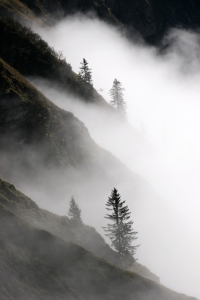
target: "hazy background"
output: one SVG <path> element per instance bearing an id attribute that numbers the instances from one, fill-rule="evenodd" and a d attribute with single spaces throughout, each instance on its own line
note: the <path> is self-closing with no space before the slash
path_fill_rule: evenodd
<path id="1" fill-rule="evenodd" d="M 75 16 L 66 20 L 50 30 L 35 28 L 49 44 L 57 50 L 61 50 L 75 72 L 79 72 L 80 63 L 84 57 L 92 70 L 93 83 L 96 90 L 104 89 L 100 93 L 106 100 L 110 100 L 108 93 L 115 78 L 120 81 L 126 90 L 124 96 L 127 103 L 128 120 L 134 129 L 127 125 L 119 124 L 105 113 L 90 105 L 85 105 L 77 100 L 70 98 L 60 90 L 52 89 L 39 79 L 33 78 L 28 79 L 33 83 L 58 106 L 73 112 L 87 126 L 92 137 L 101 146 L 113 153 L 133 171 L 147 179 L 166 202 L 157 203 L 163 213 L 164 219 L 160 215 L 160 223 L 148 219 L 150 214 L 158 219 L 156 201 L 149 201 L 148 205 L 143 203 L 132 205 L 131 195 L 121 195 L 126 198 L 135 222 L 134 227 L 139 233 L 139 240 L 142 244 L 137 253 L 140 262 L 144 264 L 159 276 L 162 283 L 174 289 L 200 298 L 200 217 L 200 136 L 199 132 L 200 124 L 200 59 L 199 38 L 198 34 L 181 30 L 172 31 L 166 39 L 171 45 L 164 56 L 159 55 L 155 48 L 131 43 L 113 28 L 95 19 Z M 93 218 L 87 217 L 87 212 L 83 210 L 83 218 L 85 222 L 95 226 L 102 233 L 100 225 L 102 216 L 98 216 L 96 222 Z M 149 225 L 151 221 L 162 236 L 163 240 L 154 232 L 149 232 Z M 63 204 L 50 207 L 53 211 L 63 214 Z M 34 200 L 40 198 L 43 191 L 37 190 L 32 193 Z M 106 198 L 104 203 L 99 204 L 102 210 L 110 191 L 105 191 Z M 168 210 L 167 206 L 171 207 L 171 216 Z M 143 215 L 139 214 L 143 208 Z"/>

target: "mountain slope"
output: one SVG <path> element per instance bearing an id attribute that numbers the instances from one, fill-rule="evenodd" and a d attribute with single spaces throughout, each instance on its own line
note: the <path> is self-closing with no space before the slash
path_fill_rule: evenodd
<path id="1" fill-rule="evenodd" d="M 99 221 L 101 227 L 104 213 L 103 205 L 111 189 L 116 186 L 126 199 L 130 199 L 133 212 L 137 211 L 138 215 L 134 220 L 136 224 L 143 225 L 139 231 L 141 236 L 151 237 L 142 245 L 148 252 L 149 258 L 153 252 L 154 257 L 162 256 L 162 242 L 171 245 L 170 232 L 177 230 L 177 224 L 170 211 L 163 201 L 143 179 L 131 172 L 109 153 L 97 146 L 90 136 L 83 123 L 70 113 L 60 109 L 41 94 L 21 75 L 14 68 L 24 75 L 31 75 L 40 76 L 52 82 L 61 81 L 61 85 L 73 94 L 84 95 L 85 100 L 96 102 L 110 109 L 101 97 L 92 89 L 92 97 L 88 96 L 88 86 L 83 87 L 79 85 L 77 75 L 72 72 L 68 64 L 37 36 L 17 23 L 8 22 L 4 20 L 1 24 L 2 40 L 1 55 L 5 59 L 0 61 L 0 165 L 0 173 L 10 181 L 15 183 L 17 187 L 24 191 L 44 207 L 50 208 L 53 203 L 52 210 L 60 212 L 62 208 L 66 211 L 66 201 L 74 192 L 82 202 L 86 217 L 91 218 L 88 223 L 93 224 L 94 219 Z M 9 265 L 13 260 L 14 252 L 8 257 L 5 249 L 4 256 Z M 91 229 L 92 240 L 88 244 L 94 252 L 99 250 L 91 247 L 95 234 Z M 68 293 L 69 297 L 77 297 L 77 290 L 74 294 L 70 292 L 71 285 L 69 286 Z M 37 224 L 41 224 L 47 230 L 50 222 L 45 224 L 37 219 Z M 22 278 L 26 277 L 26 270 L 32 268 L 32 264 L 21 273 Z M 8 236 L 7 243 L 15 246 Z M 76 232 L 78 243 L 83 243 Z M 156 297 L 148 293 L 149 300 Z M 89 296 L 94 297 L 92 290 Z M 165 226 L 160 231 L 161 224 Z M 23 265 L 23 259 L 18 263 Z M 43 201 L 48 202 L 45 207 Z M 32 223 L 35 220 L 32 214 Z M 74 234 L 72 230 L 68 235 Z M 164 255 L 163 262 L 167 259 Z M 23 252 L 27 251 L 25 246 Z M 159 240 L 159 247 L 156 246 Z M 46 219 L 50 216 L 46 214 Z M 171 263 L 170 259 L 167 264 Z"/>
<path id="2" fill-rule="evenodd" d="M 138 33 L 147 41 L 155 43 L 159 42 L 168 30 L 173 27 L 181 27 L 191 29 L 199 28 L 200 24 L 200 5 L 198 0 L 179 0 L 175 1 L 169 0 L 164 1 L 152 0 L 131 1 L 129 0 L 97 0 L 99 1 L 87 0 L 68 1 L 60 0 L 52 0 L 47 3 L 45 0 L 42 0 L 35 2 L 27 0 L 16 1 L 12 0 L 14 8 L 11 9 L 7 1 L 1 0 L 0 3 L 0 10 L 6 11 L 8 15 L 9 13 L 15 11 L 17 15 L 26 20 L 26 9 L 29 13 L 31 19 L 35 20 L 32 15 L 43 20 L 49 24 L 61 19 L 69 14 L 73 14 L 78 12 L 87 13 L 91 11 L 95 12 L 99 18 L 115 25 L 123 29 L 128 30 L 131 35 Z M 19 12 L 19 5 L 23 7 L 23 10 Z"/>
<path id="3" fill-rule="evenodd" d="M 31 9 L 30 9 L 20 1 L 16 0 L 1 0 L 0 3 L 0 15 L 4 17 L 13 18 L 13 19 L 17 18 L 24 21 L 25 23 L 30 24 L 35 22 L 38 24 L 42 25 L 43 22 L 38 18 L 37 17 Z"/>
<path id="4" fill-rule="evenodd" d="M 80 206 L 83 210 L 83 219 L 90 220 L 86 222 L 99 227 L 103 225 L 103 217 L 105 213 L 104 204 L 112 188 L 116 186 L 123 195 L 129 202 L 134 213 L 134 220 L 139 231 L 141 237 L 152 236 L 145 242 L 143 237 L 143 247 L 148 250 L 148 256 L 165 256 L 162 252 L 166 244 L 171 243 L 171 233 L 183 228 L 177 227 L 177 220 L 163 200 L 143 179 L 129 171 L 124 165 L 108 152 L 97 146 L 90 136 L 83 123 L 76 118 L 70 113 L 60 109 L 40 93 L 17 72 L 2 60 L 0 60 L 0 118 L 1 122 L 0 133 L 0 173 L 9 181 L 13 182 L 16 186 L 34 199 L 43 207 L 47 208 L 51 207 L 52 211 L 60 213 L 67 210 L 67 200 L 73 194 L 80 202 Z M 99 236 L 97 244 L 93 242 L 97 235 L 92 229 L 81 232 L 82 239 L 86 236 L 85 242 L 77 236 L 81 233 L 68 230 L 67 219 L 62 219 L 56 222 L 66 224 L 59 233 L 51 226 L 51 222 L 41 222 L 40 218 L 34 219 L 34 209 L 31 216 L 30 211 L 25 211 L 24 220 L 30 219 L 31 224 L 41 227 L 69 240 L 73 234 L 77 242 L 90 250 L 114 263 L 117 261 L 112 257 L 112 253 Z M 24 200 L 22 205 L 29 206 L 29 201 Z M 164 236 L 158 225 L 163 226 Z M 18 216 L 22 217 L 23 212 L 18 211 Z M 48 214 L 44 214 L 44 220 L 49 218 Z M 66 225 L 67 234 L 62 233 Z M 159 247 L 156 245 L 159 240 Z"/>
<path id="5" fill-rule="evenodd" d="M 108 152 L 100 148 L 91 138 L 86 127 L 71 113 L 60 109 L 38 91 L 17 72 L 2 60 L 0 58 L 0 118 L 1 122 L 0 135 L 1 141 L 0 150 L 2 155 L 0 165 L 1 172 L 6 176 L 10 176 L 21 167 L 25 175 L 35 171 L 38 175 L 43 167 L 71 167 L 80 172 L 87 168 L 88 173 L 95 171 L 97 177 L 104 175 L 109 177 L 114 172 L 116 172 L 115 178 L 119 174 L 125 173 L 131 179 L 133 175 L 116 159 Z M 95 175 L 92 172 L 91 176 Z M 9 172 L 9 166 L 11 167 Z"/>
<path id="6" fill-rule="evenodd" d="M 0 18 L 0 40 L 1 42 L 0 57 L 24 76 L 40 78 L 51 84 L 51 86 L 59 87 L 68 92 L 68 94 L 85 100 L 85 101 L 97 104 L 110 111 L 114 111 L 92 86 L 86 83 L 80 82 L 78 75 L 73 72 L 71 67 L 60 54 L 55 52 L 53 48 L 49 47 L 47 43 L 41 39 L 39 35 L 34 33 L 28 28 L 22 26 L 19 22 L 8 19 Z"/>
<path id="7" fill-rule="evenodd" d="M 33 228 L 10 212 L 4 205 L 0 204 L 0 263 L 1 267 L 0 278 L 0 289 L 3 299 L 11 300 L 12 299 L 62 299 L 66 297 L 70 299 L 100 299 L 134 299 L 138 300 L 145 299 L 182 300 L 193 299 L 173 292 L 161 286 L 155 284 L 133 273 L 121 270 L 96 257 L 84 249 L 74 244 L 68 243 L 43 230 Z M 9 277 L 9 281 L 5 279 Z M 5 186 L 7 184 L 1 183 Z M 10 186 L 9 188 L 14 189 Z"/>
<path id="8" fill-rule="evenodd" d="M 104 1 L 100 0 L 96 1 L 90 0 L 67 1 L 59 0 L 48 0 L 50 1 L 42 0 L 37 1 L 23 0 L 12 0 L 12 7 L 9 2 L 10 1 L 2 0 L 0 2 L 0 13 L 12 17 L 14 16 L 19 19 L 23 22 L 28 22 L 26 21 L 33 22 L 42 23 L 46 25 L 50 25 L 54 24 L 59 20 L 67 16 L 78 12 L 85 13 L 91 12 L 96 13 L 97 16 L 106 21 L 115 25 L 122 27 L 122 25 L 118 19 L 113 15 L 110 9 L 106 6 Z M 26 15 L 27 11 L 31 15 L 28 19 Z"/>
<path id="9" fill-rule="evenodd" d="M 14 186 L 4 181 L 0 180 L 0 204 L 2 205 L 21 219 L 33 227 L 42 229 L 52 233 L 54 235 L 66 241 L 75 243 L 81 246 L 90 251 L 94 254 L 118 266 L 122 266 L 121 265 L 118 259 L 118 254 L 109 247 L 99 233 L 92 227 L 85 225 L 79 226 L 75 226 L 72 220 L 65 216 L 59 216 L 39 208 L 31 199 L 27 197 L 23 194 L 16 190 Z M 146 268 L 135 262 L 131 270 L 140 275 L 155 282 L 159 283 L 159 279 Z"/>
<path id="10" fill-rule="evenodd" d="M 145 38 L 150 41 L 159 41 L 168 30 L 173 27 L 196 28 L 200 27 L 200 5 L 198 0 L 193 0 L 189 1 L 185 0 L 180 0 L 174 1 L 168 0 L 164 1 L 154 0 L 146 1 L 148 0 L 135 1 L 125 0 L 127 1 L 119 0 L 106 0 L 105 3 L 110 8 L 112 12 L 124 25 L 136 30 L 138 32 Z"/>
<path id="11" fill-rule="evenodd" d="M 0 85 L 0 93 L 1 97 L 0 104 L 0 111 L 1 127 L 0 131 L 1 139 L 1 150 L 5 149 L 11 153 L 15 153 L 29 146 L 36 147 L 38 152 L 45 153 L 44 161 L 49 165 L 57 164 L 58 165 L 70 165 L 75 166 L 86 161 L 93 161 L 95 158 L 95 150 L 97 147 L 90 137 L 88 131 L 81 122 L 70 113 L 60 109 L 48 100 L 31 85 L 18 73 L 10 67 L 2 60 L 0 60 L 0 74 L 1 78 Z"/>
<path id="12" fill-rule="evenodd" d="M 66 241 L 71 241 L 82 246 L 90 251 L 96 255 L 103 258 L 112 263 L 117 264 L 118 262 L 118 258 L 117 253 L 110 248 L 105 242 L 103 238 L 97 233 L 95 229 L 89 226 L 83 225 L 78 227 L 74 225 L 73 220 L 71 220 L 66 216 L 58 216 L 45 210 L 39 208 L 34 201 L 24 195 L 16 190 L 14 186 L 4 181 L 0 180 L 0 204 L 1 204 L 27 223 L 34 227 L 43 229 L 50 232 L 54 235 L 61 238 Z"/>

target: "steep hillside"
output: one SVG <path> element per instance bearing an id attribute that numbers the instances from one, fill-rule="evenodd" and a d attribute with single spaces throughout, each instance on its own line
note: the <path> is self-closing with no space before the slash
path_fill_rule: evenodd
<path id="1" fill-rule="evenodd" d="M 35 1 L 25 0 L 12 0 L 12 4 L 5 0 L 0 0 L 0 13 L 8 16 L 13 18 L 13 16 L 23 22 L 27 23 L 27 21 L 41 23 L 41 21 L 46 25 L 52 25 L 63 18 L 67 16 L 78 12 L 85 13 L 92 12 L 102 19 L 111 23 L 118 26 L 122 27 L 122 25 L 118 19 L 114 16 L 109 8 L 105 5 L 105 1 L 101 0 L 96 1 L 90 0 L 67 1 L 61 0 L 52 0 L 48 1 L 44 0 Z M 28 19 L 26 15 L 27 12 L 30 16 Z"/>
<path id="2" fill-rule="evenodd" d="M 21 0 L 22 1 L 12 0 L 12 8 L 8 1 L 2 0 L 0 2 L 0 11 L 6 12 L 9 15 L 14 13 L 22 19 L 27 20 L 27 14 L 29 14 L 29 19 L 35 21 L 39 18 L 49 24 L 51 24 L 70 14 L 79 12 L 86 13 L 91 11 L 95 12 L 98 17 L 123 29 L 128 30 L 131 35 L 135 35 L 136 32 L 151 43 L 159 42 L 167 31 L 169 29 L 173 27 L 194 28 L 198 28 L 200 25 L 200 5 L 198 0 L 193 0 L 189 1 L 185 0 L 179 0 L 175 1 L 169 0 L 164 1 L 152 0 L 131 1 L 129 0 L 100 0 L 96 1 L 90 0 L 80 0 L 74 1 L 70 0 L 66 1 L 62 0 L 52 0 L 48 2 L 44 0 L 37 1 Z"/>
<path id="3" fill-rule="evenodd" d="M 159 277 L 154 274 L 151 272 L 150 271 L 147 267 L 143 266 L 142 265 L 138 263 L 134 263 L 129 269 L 130 271 L 138 274 L 143 277 L 153 281 L 157 283 L 160 283 L 160 281 Z"/>
<path id="4" fill-rule="evenodd" d="M 40 18 L 37 17 L 31 9 L 30 9 L 20 1 L 16 0 L 1 0 L 0 3 L 0 15 L 3 17 L 7 17 L 7 18 L 23 20 L 27 25 L 35 22 L 38 24 L 42 25 L 43 23 Z"/>
<path id="5" fill-rule="evenodd" d="M 145 38 L 149 41 L 159 41 L 163 36 L 166 31 L 173 27 L 196 28 L 200 27 L 200 5 L 198 0 L 193 0 L 189 1 L 185 0 L 179 0 L 175 1 L 169 0 L 164 1 L 154 0 L 147 1 L 147 0 L 136 1 L 125 0 L 127 1 L 119 0 L 105 0 L 106 5 L 110 8 L 112 12 L 124 25 L 136 30 L 138 32 Z"/>
<path id="6" fill-rule="evenodd" d="M 49 168 L 54 167 L 72 167 L 70 178 L 74 172 L 85 172 L 86 168 L 88 175 L 95 176 L 101 178 L 112 177 L 113 171 L 116 179 L 119 173 L 121 177 L 125 174 L 126 178 L 131 180 L 134 176 L 116 158 L 106 151 L 97 146 L 90 136 L 87 129 L 82 122 L 77 119 L 72 113 L 60 109 L 39 92 L 17 72 L 2 60 L 0 58 L 0 118 L 1 122 L 0 135 L 1 142 L 0 149 L 1 153 L 0 166 L 1 171 L 6 178 L 18 173 L 20 167 L 25 177 L 35 173 L 39 174 L 43 167 Z"/>
<path id="7" fill-rule="evenodd" d="M 80 245 L 97 255 L 103 258 L 112 263 L 117 264 L 118 258 L 115 252 L 105 243 L 104 239 L 99 235 L 95 229 L 89 226 L 84 225 L 80 226 L 74 226 L 74 223 L 66 216 L 58 216 L 45 210 L 41 209 L 36 205 L 34 201 L 27 197 L 23 194 L 16 190 L 14 186 L 4 181 L 0 180 L 0 203 L 11 211 L 17 216 L 34 227 L 39 228 L 46 230 L 50 232 L 56 236 L 61 238 L 66 241 L 71 241 Z"/>
<path id="8" fill-rule="evenodd" d="M 137 225 L 140 224 L 140 235 L 144 237 L 147 232 L 155 235 L 157 241 L 162 241 L 159 248 L 150 238 L 145 247 L 149 251 L 148 255 L 158 255 L 162 250 L 163 233 L 157 224 L 164 224 L 166 230 L 164 242 L 170 242 L 171 229 L 177 228 L 177 220 L 173 217 L 169 208 L 163 201 L 143 179 L 132 173 L 119 161 L 109 153 L 97 146 L 90 136 L 83 123 L 78 120 L 74 115 L 59 108 L 41 94 L 16 71 L 0 59 L 0 118 L 1 122 L 0 133 L 0 171 L 6 180 L 13 182 L 19 188 L 36 199 L 39 204 L 47 208 L 51 207 L 54 212 L 63 209 L 67 213 L 67 206 L 66 199 L 75 194 L 80 200 L 81 206 L 92 224 L 103 226 L 104 204 L 112 188 L 116 185 L 127 199 L 131 197 L 131 205 L 138 214 L 138 218 L 134 219 Z M 19 200 L 14 188 L 10 187 L 6 191 L 2 184 L 3 190 L 2 196 L 3 205 L 5 205 L 21 218 L 32 225 L 48 230 L 62 238 L 70 241 L 73 235 L 73 240 L 98 255 L 105 258 L 111 262 L 116 263 L 113 253 L 95 231 L 89 227 L 77 232 L 69 225 L 67 217 L 59 218 L 44 211 L 39 210 L 36 205 L 22 196 L 21 204 L 17 208 L 12 199 Z M 28 208 L 23 211 L 23 207 Z"/>
<path id="9" fill-rule="evenodd" d="M 27 197 L 23 194 L 16 190 L 14 186 L 4 181 L 0 180 L 0 204 L 1 204 L 16 215 L 18 217 L 33 227 L 42 229 L 50 232 L 54 235 L 61 238 L 66 241 L 75 243 L 81 246 L 90 251 L 94 254 L 106 260 L 111 263 L 121 267 L 123 266 L 119 262 L 117 253 L 111 249 L 105 241 L 97 231 L 92 227 L 85 225 L 75 226 L 72 220 L 71 220 L 66 216 L 59 216 L 39 208 L 31 199 Z M 159 283 L 159 279 L 146 268 L 136 262 L 131 269 L 133 272 L 139 274 L 139 275 L 156 282 Z"/>
<path id="10" fill-rule="evenodd" d="M 112 109 L 102 97 L 97 92 L 91 85 L 80 81 L 78 75 L 73 72 L 71 67 L 62 56 L 62 54 L 56 53 L 54 49 L 48 46 L 46 42 L 42 40 L 40 36 L 33 33 L 29 28 L 22 26 L 19 22 L 0 18 L 0 40 L 1 42 L 0 57 L 23 75 L 39 78 L 47 81 L 45 82 L 50 82 L 51 86 L 58 86 L 69 93 L 67 94 L 72 95 L 85 100 L 85 101 L 97 104 L 112 112 Z"/>
<path id="11" fill-rule="evenodd" d="M 68 299 L 114 299 L 159 300 L 185 300 L 194 299 L 176 293 L 143 278 L 133 273 L 121 270 L 103 260 L 96 257 L 91 253 L 77 245 L 68 243 L 46 231 L 34 228 L 16 216 L 1 203 L 0 208 L 0 263 L 1 267 L 0 278 L 0 289 L 2 299 L 12 300 L 13 299 L 63 299 L 65 296 Z M 1 201 L 4 196 L 4 202 L 9 201 L 5 196 L 6 193 L 17 193 L 13 187 L 1 181 Z M 20 204 L 29 206 L 31 202 L 24 197 Z M 32 204 L 32 208 L 35 212 L 37 219 L 36 205 Z"/>
<path id="12" fill-rule="evenodd" d="M 0 130 L 1 144 L 1 150 L 6 149 L 6 151 L 15 154 L 19 151 L 24 151 L 30 147 L 35 147 L 36 152 L 40 153 L 42 159 L 48 165 L 64 165 L 77 166 L 82 163 L 91 162 L 95 159 L 97 146 L 90 137 L 88 131 L 81 122 L 70 113 L 60 109 L 48 100 L 31 85 L 18 73 L 10 67 L 2 60 L 0 60 L 0 114 L 1 126 Z M 42 157 L 42 152 L 46 156 Z"/>
<path id="13" fill-rule="evenodd" d="M 71 113 L 56 106 L 24 78 L 29 76 L 45 80 L 47 85 L 58 86 L 69 94 L 98 105 L 111 113 L 114 111 L 95 90 L 87 84 L 82 84 L 67 62 L 43 41 L 40 37 L 11 19 L 4 19 L 4 16 L 28 22 L 40 22 L 51 25 L 55 22 L 54 15 L 59 19 L 68 14 L 78 11 L 86 12 L 92 9 L 97 11 L 100 17 L 120 24 L 111 12 L 116 6 L 111 7 L 111 3 L 87 1 L 68 2 L 54 1 L 10 1 L 0 0 L 0 12 L 3 17 L 0 21 L 1 44 L 0 55 L 0 176 L 13 183 L 42 206 L 59 213 L 67 211 L 67 200 L 72 194 L 78 197 L 86 212 L 89 224 L 97 224 L 101 228 L 104 214 L 104 204 L 112 187 L 116 186 L 129 202 L 135 214 L 134 221 L 140 228 L 139 232 L 144 241 L 149 236 L 144 246 L 148 252 L 148 257 L 154 256 L 166 260 L 162 250 L 167 248 L 168 261 L 164 264 L 172 264 L 172 256 L 169 247 L 173 241 L 173 251 L 181 252 L 171 237 L 171 232 L 179 233 L 180 227 L 176 218 L 160 196 L 156 194 L 147 182 L 129 170 L 110 153 L 100 148 L 93 140 L 84 124 Z M 0 181 L 0 201 L 1 205 L 0 228 L 1 269 L 0 286 L 4 299 L 63 299 L 63 297 L 74 299 L 120 299 L 188 299 L 130 273 L 120 270 L 91 254 L 88 250 L 116 265 L 115 255 L 101 237 L 93 228 L 86 226 L 78 230 L 74 228 L 67 217 L 59 217 L 39 208 L 33 201 L 16 191 L 13 186 Z M 152 30 L 146 33 L 140 32 L 147 38 L 155 38 L 167 28 L 161 27 L 160 32 Z M 132 29 L 138 27 L 128 20 L 126 26 Z M 138 266 L 140 274 L 148 273 L 147 269 Z M 68 243 L 72 240 L 87 249 Z M 6 279 L 5 273 L 10 279 L 10 285 Z M 77 282 L 72 281 L 73 275 Z"/>

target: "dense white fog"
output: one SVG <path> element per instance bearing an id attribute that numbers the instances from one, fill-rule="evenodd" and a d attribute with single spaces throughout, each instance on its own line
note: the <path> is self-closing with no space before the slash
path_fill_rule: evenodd
<path id="1" fill-rule="evenodd" d="M 178 291 L 200 298 L 200 202 L 200 117 L 200 57 L 199 36 L 195 33 L 183 31 L 174 31 L 165 39 L 172 43 L 165 55 L 161 56 L 154 48 L 136 44 L 130 42 L 113 28 L 95 19 L 76 16 L 68 19 L 51 29 L 46 30 L 35 28 L 49 44 L 57 50 L 61 50 L 75 72 L 79 72 L 80 63 L 84 57 L 92 69 L 93 85 L 97 90 L 104 89 L 100 93 L 106 100 L 110 100 L 108 93 L 115 77 L 121 82 L 125 89 L 124 97 L 127 103 L 128 121 L 135 129 L 108 121 L 109 116 L 98 110 L 91 105 L 86 105 L 70 98 L 61 91 L 49 88 L 39 79 L 30 79 L 45 95 L 60 107 L 73 112 L 87 126 L 92 137 L 98 144 L 111 152 L 127 165 L 132 170 L 148 180 L 156 191 L 162 196 L 171 208 L 173 227 L 176 219 L 179 229 L 170 227 L 171 240 L 169 244 L 157 239 L 152 232 L 153 240 L 149 235 L 145 235 L 145 219 L 140 220 L 140 224 L 135 223 L 135 229 L 144 234 L 140 239 L 142 244 L 138 251 L 139 262 L 143 263 L 159 276 L 163 284 Z M 147 245 L 153 243 L 157 250 L 155 254 L 150 250 L 151 255 L 147 256 L 148 251 L 145 247 L 145 240 Z M 164 241 L 167 228 L 163 226 L 162 219 L 160 224 L 155 224 L 163 234 Z M 148 209 L 153 210 L 150 203 L 145 213 L 148 217 Z M 138 209 L 129 203 L 132 211 Z M 158 257 L 159 247 L 162 252 Z"/>

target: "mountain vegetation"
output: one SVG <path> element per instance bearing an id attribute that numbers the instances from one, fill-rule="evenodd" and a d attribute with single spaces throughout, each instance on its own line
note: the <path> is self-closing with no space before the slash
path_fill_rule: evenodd
<path id="1" fill-rule="evenodd" d="M 106 236 L 108 236 L 112 242 L 112 246 L 114 247 L 117 252 L 119 257 L 119 261 L 122 261 L 122 265 L 124 264 L 130 267 L 134 262 L 136 260 L 134 256 L 138 246 L 132 246 L 132 242 L 138 238 L 136 236 L 137 232 L 133 231 L 132 224 L 133 226 L 133 221 L 129 221 L 131 212 L 129 210 L 128 206 L 124 206 L 125 201 L 121 201 L 121 197 L 116 188 L 114 188 L 111 193 L 111 195 L 108 199 L 106 205 L 106 209 L 111 212 L 104 217 L 114 223 L 108 224 L 107 227 L 103 227 L 106 233 Z"/>
<path id="2" fill-rule="evenodd" d="M 87 89 L 87 93 L 86 95 L 88 99 L 92 98 L 93 94 L 93 89 L 92 76 L 92 72 L 88 65 L 88 62 L 83 57 L 83 62 L 81 62 L 81 65 L 80 70 L 78 75 L 79 77 L 80 85 L 86 89 Z"/>
<path id="3" fill-rule="evenodd" d="M 1 267 L 0 276 L 0 290 L 2 299 L 8 300 L 19 299 L 35 298 L 44 300 L 49 299 L 63 299 L 65 296 L 68 299 L 115 299 L 119 300 L 124 299 L 149 300 L 153 299 L 190 300 L 195 299 L 181 295 L 143 278 L 133 273 L 126 271 L 120 269 L 102 259 L 95 256 L 92 253 L 81 247 L 58 237 L 60 231 L 58 225 L 60 221 L 60 227 L 68 223 L 68 217 L 64 223 L 63 216 L 62 218 L 42 210 L 31 200 L 16 190 L 14 186 L 0 180 L 0 263 Z M 43 223 L 47 222 L 57 231 L 58 235 L 53 234 L 51 230 L 48 231 L 41 228 L 42 223 L 38 223 L 39 218 Z M 18 217 L 20 213 L 23 218 Z"/>
<path id="4" fill-rule="evenodd" d="M 92 74 L 91 70 L 88 65 L 88 61 L 87 63 L 86 59 L 83 59 L 83 62 L 81 62 L 81 65 L 79 73 L 80 80 L 82 80 L 91 85 L 92 85 Z"/>
<path id="5" fill-rule="evenodd" d="M 122 85 L 121 82 L 116 79 L 113 81 L 113 85 L 110 91 L 109 92 L 110 95 L 112 100 L 110 102 L 111 106 L 115 107 L 120 113 L 121 115 L 126 116 L 126 103 L 124 99 L 124 96 L 123 91 L 125 90 Z"/>
<path id="6" fill-rule="evenodd" d="M 34 88 L 24 77 L 2 60 L 0 60 L 0 118 L 1 122 L 0 133 L 1 144 L 0 149 L 1 153 L 0 168 L 2 175 L 10 181 L 21 182 L 32 183 L 36 187 L 36 179 L 38 178 L 37 184 L 47 184 L 40 177 L 45 173 L 43 169 L 47 169 L 48 179 L 52 169 L 53 172 L 67 167 L 70 171 L 68 179 L 63 173 L 66 182 L 70 185 L 71 180 L 76 180 L 76 184 L 80 186 L 80 174 L 85 174 L 85 169 L 92 174 L 87 176 L 87 180 L 96 180 L 95 186 L 102 187 L 102 180 L 108 182 L 119 182 L 122 177 L 126 182 L 128 187 L 134 183 L 134 189 L 139 191 L 141 183 L 139 179 L 109 153 L 97 146 L 91 138 L 83 123 L 70 113 L 60 109 Z M 37 205 L 27 198 L 20 195 L 21 199 L 15 194 L 19 193 L 10 185 L 1 183 L 3 206 L 7 200 L 7 208 L 19 218 L 30 225 L 47 231 L 66 241 L 72 241 L 114 264 L 118 265 L 118 255 L 106 245 L 101 236 L 92 228 L 85 226 L 78 229 L 74 227 L 67 217 L 58 217 L 50 213 L 38 209 Z M 52 180 L 48 181 L 48 186 L 57 184 L 53 175 Z M 11 258 L 16 259 L 12 252 L 10 257 L 3 257 L 10 262 Z M 26 278 L 26 268 L 20 276 Z M 32 276 L 44 276 L 35 272 Z M 146 186 L 142 185 L 142 189 L 146 190 Z M 34 240 L 35 246 L 37 246 L 37 240 Z M 12 296 L 15 290 L 15 286 L 13 288 Z M 15 202 L 20 203 L 19 207 Z"/>
<path id="7" fill-rule="evenodd" d="M 148 194 L 148 199 L 158 197 L 144 180 L 132 172 L 110 153 L 98 146 L 93 140 L 84 124 L 70 112 L 61 109 L 39 92 L 27 79 L 35 77 L 42 79 L 50 85 L 57 86 L 67 92 L 69 96 L 76 96 L 86 103 L 92 103 L 112 114 L 117 113 L 97 92 L 88 81 L 81 80 L 64 58 L 26 26 L 34 22 L 43 26 L 53 26 L 56 22 L 69 14 L 80 12 L 84 13 L 92 10 L 101 18 L 131 33 L 134 28 L 148 39 L 157 39 L 168 27 L 164 26 L 159 30 L 145 32 L 145 25 L 138 26 L 128 17 L 129 13 L 119 16 L 120 1 L 87 1 L 41 0 L 36 1 L 24 0 L 0 0 L 0 177 L 7 180 L 0 180 L 0 292 L 2 300 L 15 300 L 33 299 L 50 300 L 56 299 L 119 300 L 123 299 L 150 300 L 189 300 L 195 299 L 174 292 L 152 281 L 159 279 L 144 267 L 136 263 L 129 270 L 124 270 L 117 251 L 112 250 L 95 229 L 82 223 L 81 211 L 74 199 L 70 204 L 70 219 L 66 216 L 59 216 L 41 208 L 33 201 L 19 191 L 9 182 L 13 182 L 20 186 L 34 187 L 34 191 L 44 186 L 51 191 L 64 185 L 69 189 L 74 181 L 81 192 L 85 182 L 89 182 L 90 193 L 86 191 L 96 205 L 102 195 L 102 191 L 112 184 L 126 182 L 128 192 L 134 190 L 138 204 L 144 192 Z M 132 223 L 128 223 L 128 236 L 124 250 L 131 250 L 130 242 L 133 235 L 131 228 Z M 123 207 L 121 212 L 122 221 L 129 218 L 127 207 Z M 145 1 L 148 8 L 144 13 L 154 14 L 153 6 Z M 122 8 L 132 8 L 133 3 L 125 1 Z M 81 226 L 75 226 L 74 217 L 80 220 Z M 191 27 L 197 23 L 191 21 Z M 198 8 L 192 0 L 193 7 Z M 91 89 L 88 94 L 88 83 Z M 53 200 L 58 203 L 59 197 Z"/>
<path id="8" fill-rule="evenodd" d="M 32 30 L 22 25 L 18 21 L 2 18 L 0 18 L 0 38 L 1 42 L 0 57 L 24 76 L 33 78 L 36 77 L 44 80 L 51 85 L 58 86 L 69 93 L 69 95 L 75 96 L 85 101 L 93 103 L 103 107 L 108 110 L 112 110 L 107 103 L 97 92 L 97 91 L 89 86 L 89 92 L 88 89 L 88 83 L 84 81 L 80 81 L 78 75 L 73 72 L 71 67 L 62 56 L 60 53 L 58 53 L 52 48 L 37 34 L 32 32 Z"/>
<path id="9" fill-rule="evenodd" d="M 69 210 L 68 214 L 71 218 L 73 222 L 75 225 L 79 225 L 83 223 L 82 221 L 81 214 L 81 210 L 75 200 L 73 196 L 72 195 L 70 202 Z"/>
<path id="10" fill-rule="evenodd" d="M 19 218 L 31 226 L 47 231 L 67 242 L 71 242 L 75 243 L 79 245 L 98 256 L 117 266 L 122 267 L 122 266 L 118 259 L 118 255 L 116 251 L 112 250 L 104 240 L 100 234 L 92 227 L 84 224 L 81 226 L 76 226 L 73 219 L 66 216 L 59 216 L 48 211 L 40 208 L 36 203 L 17 190 L 13 185 L 6 182 L 0 179 L 0 204 L 10 211 Z M 134 266 L 137 270 L 136 274 L 137 273 L 151 280 L 155 281 L 159 284 L 159 278 L 157 277 L 138 263 L 135 263 Z"/>
<path id="11" fill-rule="evenodd" d="M 44 162 L 47 166 L 60 165 L 71 165 L 75 166 L 81 163 L 81 155 L 83 159 L 89 160 L 93 160 L 91 149 L 97 147 L 94 142 L 90 140 L 88 131 L 82 123 L 70 113 L 62 110 L 57 107 L 40 93 L 31 85 L 17 72 L 2 60 L 0 60 L 0 77 L 1 75 L 0 89 L 1 98 L 0 105 L 0 110 L 1 126 L 0 131 L 1 141 L 1 152 L 5 149 L 13 158 L 13 164 L 15 164 L 14 157 L 17 153 L 24 152 L 24 163 L 29 164 L 29 147 L 32 146 L 35 151 L 45 155 Z M 26 170 L 29 165 L 26 165 Z M 89 138 L 87 142 L 87 137 Z"/>

